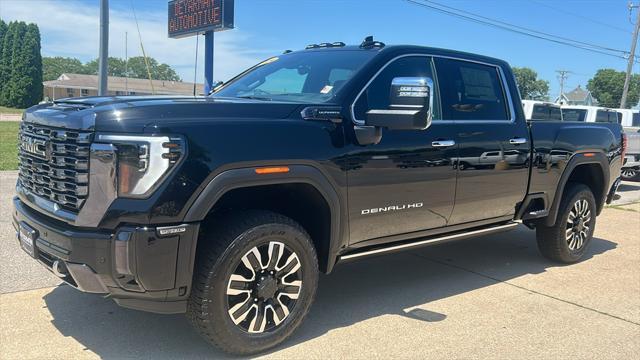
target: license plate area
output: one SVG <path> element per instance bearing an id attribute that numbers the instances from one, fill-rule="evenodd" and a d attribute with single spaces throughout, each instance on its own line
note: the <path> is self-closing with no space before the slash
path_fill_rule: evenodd
<path id="1" fill-rule="evenodd" d="M 38 232 L 22 221 L 19 225 L 18 236 L 19 241 L 21 246 L 23 250 L 29 254 L 32 258 L 37 258 L 37 252 L 36 241 L 38 237 Z"/>

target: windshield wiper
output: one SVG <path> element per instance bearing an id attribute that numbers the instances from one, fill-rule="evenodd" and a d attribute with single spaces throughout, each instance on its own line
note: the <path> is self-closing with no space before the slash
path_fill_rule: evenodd
<path id="1" fill-rule="evenodd" d="M 237 96 L 237 98 L 248 99 L 252 99 L 266 101 L 272 101 L 273 99 L 268 97 L 264 97 L 252 95 L 245 95 L 243 96 Z"/>

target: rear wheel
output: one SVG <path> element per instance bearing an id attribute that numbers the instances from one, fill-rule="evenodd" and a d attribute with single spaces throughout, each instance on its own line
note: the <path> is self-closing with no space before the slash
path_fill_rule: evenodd
<path id="1" fill-rule="evenodd" d="M 279 214 L 263 211 L 250 211 L 224 219 L 207 232 L 207 236 L 200 240 L 208 243 L 199 249 L 198 266 L 188 310 L 188 316 L 191 322 L 204 338 L 226 352 L 237 354 L 251 354 L 261 352 L 282 342 L 300 325 L 314 298 L 317 285 L 318 267 L 315 250 L 309 236 L 303 228 L 292 220 Z"/>
<path id="2" fill-rule="evenodd" d="M 625 168 L 627 169 L 622 169 L 621 174 L 622 179 L 626 181 L 640 181 L 640 171 L 632 168 Z"/>
<path id="3" fill-rule="evenodd" d="M 559 207 L 558 217 L 554 226 L 549 227 L 542 225 L 537 226 L 536 236 L 539 249 L 544 256 L 552 260 L 564 263 L 573 263 L 579 261 L 583 256 L 592 238 L 596 222 L 596 202 L 590 188 L 582 184 L 568 184 Z"/>

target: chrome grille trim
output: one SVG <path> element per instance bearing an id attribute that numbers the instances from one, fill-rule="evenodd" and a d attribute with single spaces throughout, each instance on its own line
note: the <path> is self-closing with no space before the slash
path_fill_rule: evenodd
<path id="1" fill-rule="evenodd" d="M 41 156 L 27 151 L 21 146 L 19 150 L 19 182 L 23 189 L 39 197 L 49 200 L 61 208 L 76 213 L 81 209 L 87 198 L 89 191 L 89 158 L 91 142 L 93 137 L 93 132 L 62 129 L 22 122 L 19 133 L 20 143 L 24 143 L 24 139 L 46 141 L 46 156 Z"/>

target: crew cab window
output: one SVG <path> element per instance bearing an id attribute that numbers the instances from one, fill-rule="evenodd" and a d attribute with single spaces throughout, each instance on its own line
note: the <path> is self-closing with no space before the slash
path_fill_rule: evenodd
<path id="1" fill-rule="evenodd" d="M 437 71 L 442 107 L 442 119 L 447 120 L 510 120 L 505 93 L 497 68 L 492 66 L 457 60 L 436 58 L 435 62 Z"/>
<path id="2" fill-rule="evenodd" d="M 358 50 L 308 50 L 286 54 L 265 60 L 224 85 L 214 93 L 211 97 L 238 98 L 247 98 L 268 101 L 283 101 L 305 103 L 322 103 L 331 102 L 340 88 L 363 66 L 375 56 L 375 52 Z"/>
<path id="3" fill-rule="evenodd" d="M 562 121 L 562 116 L 561 111 L 559 107 L 550 105 L 542 104 L 536 104 L 533 108 L 531 119 L 533 121 Z"/>
<path id="4" fill-rule="evenodd" d="M 400 77 L 428 77 L 433 79 L 433 75 L 431 65 L 431 58 L 424 56 L 411 56 L 397 59 L 385 67 L 372 81 L 363 92 L 357 100 L 354 106 L 355 119 L 363 121 L 366 119 L 366 112 L 373 109 L 383 110 L 389 109 L 390 99 L 391 85 L 393 78 Z M 434 110 L 433 119 L 439 119 L 438 107 L 434 105 Z"/>
<path id="5" fill-rule="evenodd" d="M 634 112 L 632 118 L 632 126 L 635 127 L 640 127 L 640 113 Z"/>
<path id="6" fill-rule="evenodd" d="M 613 123 L 618 123 L 619 121 L 618 117 L 618 113 L 614 111 L 601 110 L 597 110 L 596 115 L 596 122 Z"/>
<path id="7" fill-rule="evenodd" d="M 587 113 L 587 109 L 562 109 L 561 112 L 562 112 L 562 116 L 564 121 L 569 121 L 576 122 L 574 121 L 584 122 L 586 118 Z"/>

